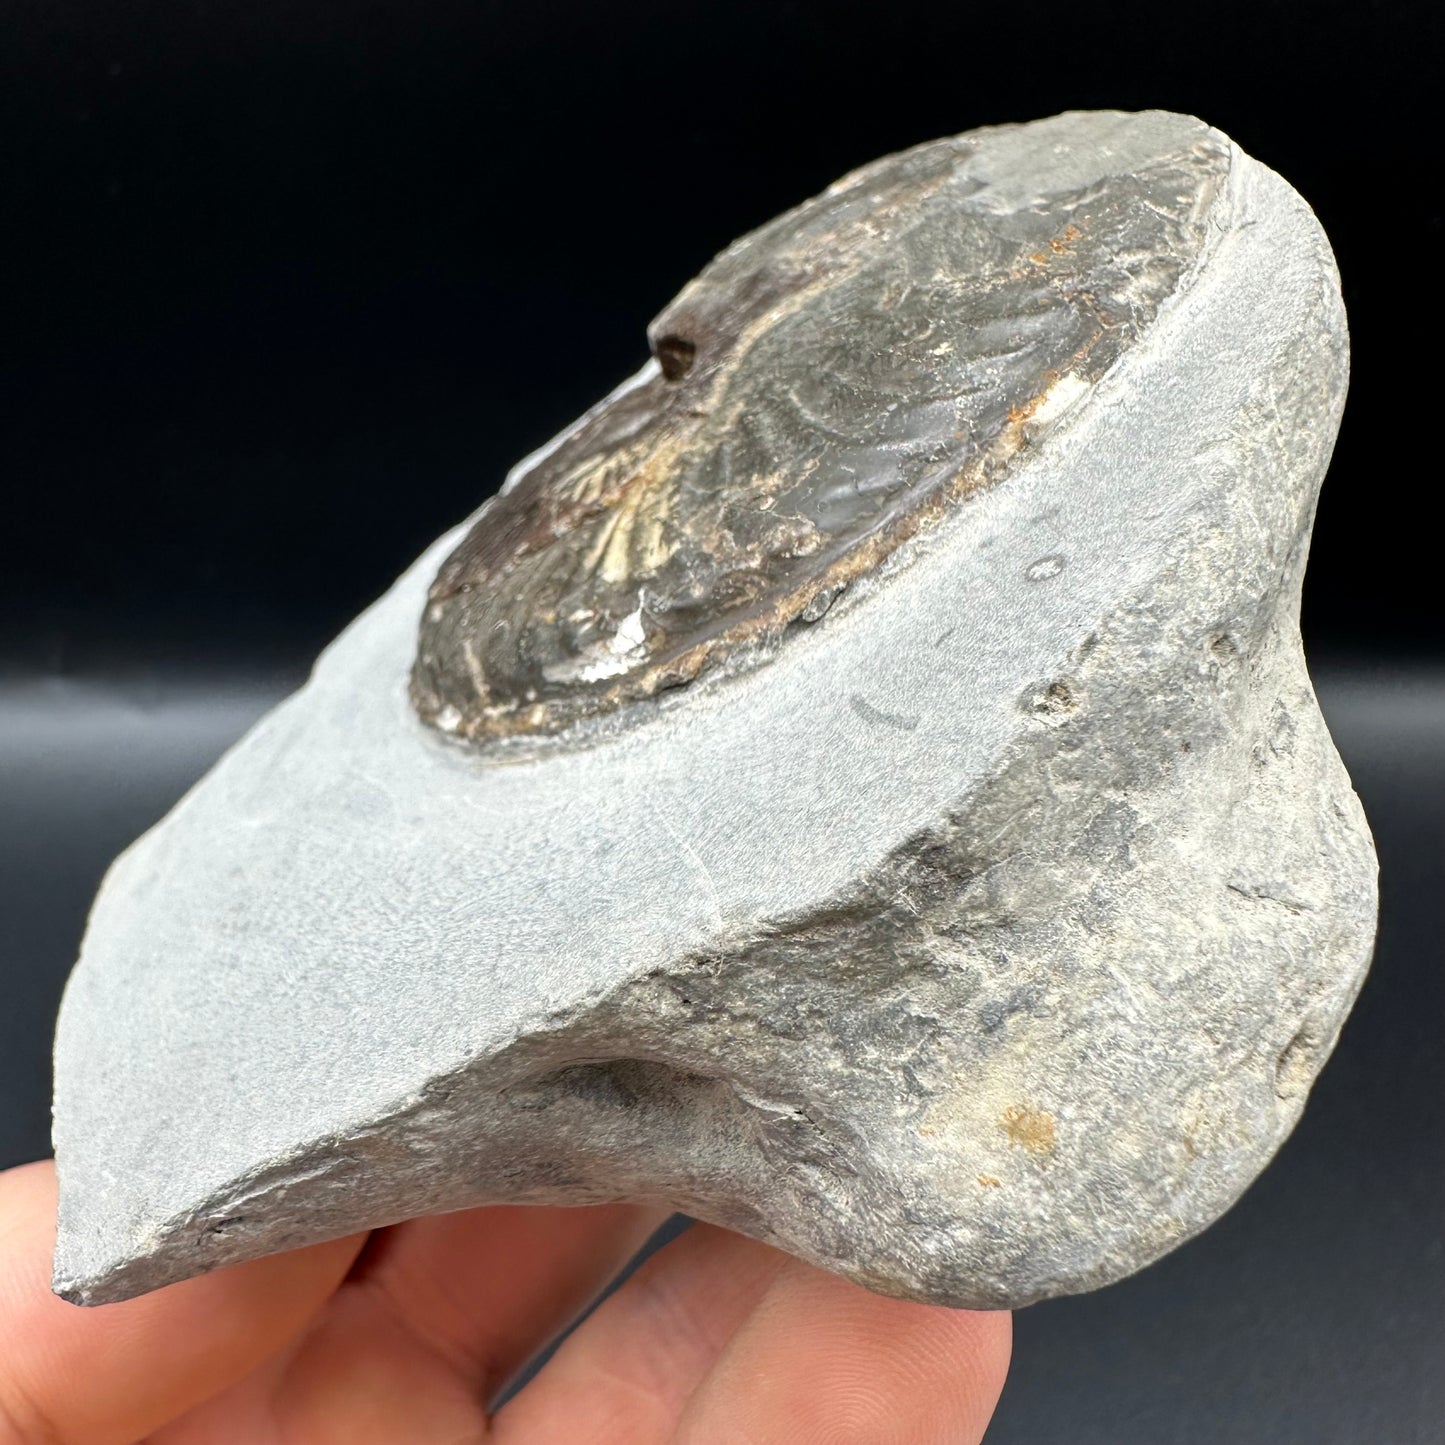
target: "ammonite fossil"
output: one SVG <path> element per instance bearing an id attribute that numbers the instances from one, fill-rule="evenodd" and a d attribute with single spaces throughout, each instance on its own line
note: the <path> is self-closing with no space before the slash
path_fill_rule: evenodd
<path id="1" fill-rule="evenodd" d="M 1228 148 L 1210 132 L 1187 134 L 1143 164 L 1081 177 L 1068 158 L 1022 177 L 1011 164 L 1007 128 L 933 142 L 863 168 L 723 251 L 649 327 L 654 366 L 596 409 L 486 507 L 439 573 L 428 597 L 411 691 L 421 716 L 444 731 L 477 740 L 560 731 L 579 721 L 764 658 L 947 509 L 999 480 L 1021 451 L 1135 343 L 1200 254 L 1208 215 L 1228 166 Z"/>

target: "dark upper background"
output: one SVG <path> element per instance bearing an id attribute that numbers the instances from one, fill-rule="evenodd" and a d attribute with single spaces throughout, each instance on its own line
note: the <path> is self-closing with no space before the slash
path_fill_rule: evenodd
<path id="1" fill-rule="evenodd" d="M 1202 1238 L 1121 1286 L 1021 1313 L 1015 1369 L 990 1445 L 1440 1445 L 1445 1334 L 1441 1127 L 1445 821 L 1445 681 L 1439 551 L 1428 515 L 1441 475 L 1414 441 L 1435 431 L 1442 189 L 1435 148 L 1442 32 L 1436 3 L 999 4 L 826 0 L 758 6 L 677 1 L 289 0 L 0 0 L 0 1167 L 45 1151 L 50 1021 L 95 885 L 108 858 L 154 819 L 350 617 L 498 483 L 506 468 L 637 366 L 646 322 L 716 249 L 860 162 L 938 134 L 1080 106 L 1164 106 L 1199 113 L 1290 179 L 1316 208 L 1339 253 L 1354 336 L 1356 373 L 1306 587 L 1306 630 L 1326 712 L 1374 824 L 1382 861 L 1382 935 L 1372 976 L 1299 1129 L 1246 1199 Z"/>
<path id="2" fill-rule="evenodd" d="M 646 321 L 718 248 L 862 161 L 939 134 L 1076 107 L 1165 107 L 1198 113 L 1287 177 L 1316 208 L 1339 254 L 1354 336 L 1356 380 L 1317 534 L 1305 625 L 1315 649 L 1376 655 L 1441 647 L 1438 567 L 1410 534 L 1411 491 L 1435 492 L 1431 471 L 1400 472 L 1415 430 L 1433 424 L 1427 341 L 1439 323 L 1434 260 L 1444 242 L 1436 150 L 1442 28 L 1436 3 L 1223 0 L 1214 4 L 796 0 L 766 5 L 650 0 L 376 0 L 342 5 L 306 0 L 0 0 L 0 666 L 73 672 L 128 664 L 245 665 L 292 674 L 434 536 L 472 510 L 507 468 L 640 363 Z"/>

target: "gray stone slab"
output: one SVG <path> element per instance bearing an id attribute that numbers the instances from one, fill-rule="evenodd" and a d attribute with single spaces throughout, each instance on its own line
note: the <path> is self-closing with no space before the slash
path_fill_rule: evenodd
<path id="1" fill-rule="evenodd" d="M 164 821 L 116 861 L 98 897 L 57 1032 L 55 1138 L 62 1191 L 55 1288 L 83 1304 L 119 1299 L 231 1262 L 427 1212 L 491 1203 L 651 1198 L 760 1237 L 883 1292 L 959 1305 L 1007 1306 L 1109 1283 L 1184 1241 L 1232 1204 L 1294 1125 L 1368 965 L 1375 920 L 1374 857 L 1365 821 L 1314 703 L 1296 626 L 1309 527 L 1346 389 L 1347 345 L 1335 267 L 1315 217 L 1287 184 L 1198 121 L 1150 113 L 1072 115 L 968 137 L 971 204 L 1034 218 L 1066 194 L 1074 207 L 1188 151 L 1223 158 L 1174 284 L 1098 375 L 1053 381 L 1003 471 L 933 515 L 819 617 L 745 660 L 657 694 L 642 692 L 531 748 L 449 738 L 418 716 L 407 688 L 430 586 L 469 529 L 446 536 L 324 653 L 308 685 L 260 723 Z M 615 409 L 658 383 L 654 360 L 609 403 Z M 547 455 L 513 473 L 513 496 Z"/>

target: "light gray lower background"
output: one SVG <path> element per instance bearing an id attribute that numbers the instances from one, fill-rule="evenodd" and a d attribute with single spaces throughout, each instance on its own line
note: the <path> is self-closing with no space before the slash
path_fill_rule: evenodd
<path id="1" fill-rule="evenodd" d="M 1445 672 L 1360 663 L 1317 671 L 1320 700 L 1376 831 L 1382 870 L 1381 932 L 1374 970 L 1294 1137 L 1238 1206 L 1206 1234 L 1137 1277 L 1093 1295 L 1041 1304 L 1017 1315 L 1015 1365 L 988 1442 L 1004 1445 L 1436 1445 L 1445 1439 L 1445 699 Z M 54 1013 L 94 889 L 109 858 L 166 810 L 236 736 L 298 679 L 168 679 L 7 679 L 0 689 L 0 1168 L 48 1153 L 49 1043 Z"/>

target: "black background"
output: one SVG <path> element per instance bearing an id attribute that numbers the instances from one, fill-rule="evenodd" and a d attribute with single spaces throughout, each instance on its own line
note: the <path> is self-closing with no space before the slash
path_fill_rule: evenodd
<path id="1" fill-rule="evenodd" d="M 1441 628 L 1436 361 L 1439 334 L 1441 21 L 1437 4 L 950 4 L 912 0 L 782 5 L 361 0 L 0 3 L 0 1086 L 0 1166 L 45 1150 L 46 1046 L 56 997 L 101 868 L 437 534 L 473 509 L 507 468 L 641 362 L 645 322 L 717 248 L 862 161 L 934 135 L 1076 107 L 1164 107 L 1198 113 L 1291 180 L 1317 210 L 1339 254 L 1355 347 L 1351 398 L 1317 527 L 1304 624 L 1325 707 L 1376 827 L 1384 868 L 1381 949 L 1372 979 L 1298 1134 L 1240 1207 L 1200 1241 L 1124 1286 L 1020 1315 L 1018 1363 L 991 1441 L 1415 1442 L 1443 1440 L 1441 893 L 1445 878 L 1445 628 Z"/>
<path id="2" fill-rule="evenodd" d="M 972 4 L 934 0 L 737 4 L 362 0 L 264 5 L 251 0 L 0 0 L 0 211 L 7 234 L 3 272 L 3 650 L 12 658 L 60 669 L 135 659 L 298 665 L 497 483 L 503 471 L 641 362 L 644 324 L 717 248 L 860 162 L 938 134 L 1075 107 L 1167 107 L 1198 113 L 1287 177 L 1317 209 L 1338 252 L 1354 334 L 1356 375 L 1307 595 L 1310 643 L 1372 652 L 1440 646 L 1439 564 L 1408 522 L 1416 501 L 1439 494 L 1438 466 L 1400 466 L 1440 410 L 1428 341 L 1439 325 L 1441 19 L 1436 3 Z"/>

